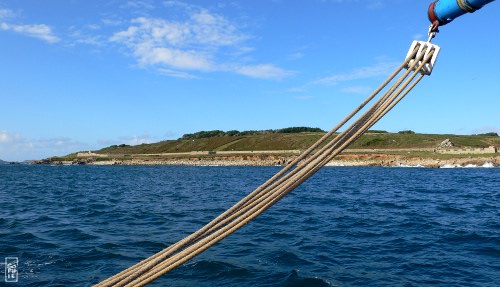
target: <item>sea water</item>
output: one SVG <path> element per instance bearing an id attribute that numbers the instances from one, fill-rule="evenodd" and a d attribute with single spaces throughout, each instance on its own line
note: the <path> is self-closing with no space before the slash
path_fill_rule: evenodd
<path id="1" fill-rule="evenodd" d="M 500 286 L 500 168 L 450 169 L 360 167 L 329 167 L 323 169 L 260 217 L 200 255 L 154 282 L 152 286 Z M 0 263 L 7 257 L 18 258 L 18 282 L 4 286 L 90 286 L 167 247 L 196 230 L 229 207 L 278 171 L 280 167 L 181 167 L 159 166 L 0 166 Z"/>

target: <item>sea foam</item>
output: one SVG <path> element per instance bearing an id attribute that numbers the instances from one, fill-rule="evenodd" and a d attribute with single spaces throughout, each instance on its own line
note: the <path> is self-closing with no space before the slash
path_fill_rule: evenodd
<path id="1" fill-rule="evenodd" d="M 479 166 L 474 164 L 468 164 L 464 166 L 457 164 L 446 164 L 440 167 L 441 168 L 495 168 L 495 166 L 494 164 L 490 162 L 483 163 L 485 164 Z"/>

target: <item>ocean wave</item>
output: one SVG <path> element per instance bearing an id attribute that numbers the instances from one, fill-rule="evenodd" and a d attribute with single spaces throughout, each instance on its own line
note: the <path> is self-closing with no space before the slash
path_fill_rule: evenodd
<path id="1" fill-rule="evenodd" d="M 425 168 L 425 166 L 419 164 L 415 165 L 407 165 L 401 164 L 397 166 L 393 166 L 395 167 L 406 168 Z"/>
<path id="2" fill-rule="evenodd" d="M 323 287 L 334 286 L 329 282 L 325 280 L 319 278 L 313 277 L 303 277 L 299 275 L 297 270 L 293 270 L 286 280 L 283 284 L 282 286 L 285 287 L 297 287 L 304 286 L 319 287 Z"/>
<path id="3" fill-rule="evenodd" d="M 445 169 L 458 168 L 462 168 L 462 166 L 457 164 L 447 164 L 440 166 L 440 168 Z"/>
<path id="4" fill-rule="evenodd" d="M 459 164 L 446 164 L 442 166 L 439 167 L 441 168 L 447 169 L 454 168 L 495 168 L 495 166 L 494 164 L 490 162 L 487 162 L 482 165 L 468 164 L 463 166 Z"/>
<path id="5" fill-rule="evenodd" d="M 486 168 L 493 168 L 495 167 L 493 163 L 489 162 L 487 162 L 481 167 Z"/>
<path id="6" fill-rule="evenodd" d="M 247 276 L 250 274 L 250 270 L 230 263 L 219 261 L 205 260 L 201 260 L 196 262 L 186 264 L 186 266 L 192 269 L 193 274 L 197 274 L 198 277 L 205 278 L 211 277 L 214 279 L 222 279 L 237 278 L 243 276 Z"/>

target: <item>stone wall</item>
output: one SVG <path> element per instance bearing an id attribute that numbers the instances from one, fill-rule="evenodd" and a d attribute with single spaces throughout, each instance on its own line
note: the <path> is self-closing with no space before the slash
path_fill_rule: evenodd
<path id="1" fill-rule="evenodd" d="M 443 154 L 493 154 L 499 152 L 499 149 L 493 146 L 491 146 L 487 148 L 473 148 L 469 147 L 465 148 L 436 148 L 435 152 Z"/>
<path id="2" fill-rule="evenodd" d="M 99 154 L 88 151 L 89 152 L 81 152 L 77 153 L 77 158 L 82 158 L 99 157 L 107 157 L 107 155 L 103 154 Z"/>

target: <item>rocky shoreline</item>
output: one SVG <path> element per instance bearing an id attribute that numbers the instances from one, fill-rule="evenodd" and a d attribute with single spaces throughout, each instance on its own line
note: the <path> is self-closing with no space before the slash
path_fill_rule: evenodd
<path id="1" fill-rule="evenodd" d="M 241 156 L 209 157 L 175 158 L 150 159 L 140 158 L 129 159 L 125 160 L 121 159 L 99 160 L 94 158 L 78 159 L 71 161 L 45 161 L 37 162 L 37 164 L 78 165 L 157 165 L 184 166 L 284 166 L 293 160 L 294 156 L 262 155 L 258 156 Z M 470 157 L 462 157 L 442 159 L 418 157 L 411 157 L 399 155 L 377 154 L 346 154 L 340 155 L 326 165 L 329 166 L 373 166 L 396 167 L 420 167 L 435 168 L 458 167 L 500 167 L 500 156 Z"/>

